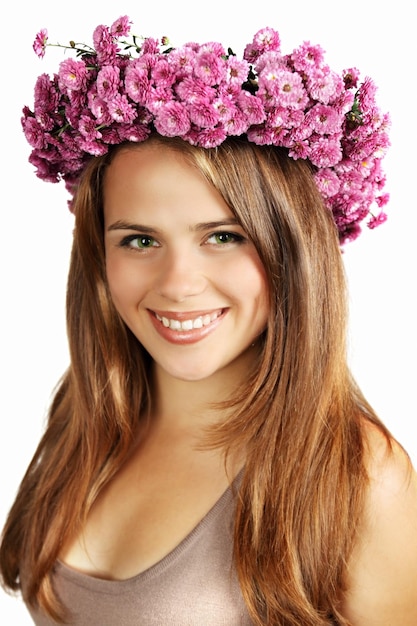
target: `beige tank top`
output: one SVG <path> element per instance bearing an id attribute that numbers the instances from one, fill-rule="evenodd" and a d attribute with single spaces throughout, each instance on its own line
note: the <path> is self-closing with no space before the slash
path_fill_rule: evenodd
<path id="1" fill-rule="evenodd" d="M 102 580 L 78 572 L 59 562 L 54 570 L 54 584 L 60 598 L 70 612 L 71 618 L 69 622 L 70 626 L 248 626 L 252 624 L 243 601 L 232 563 L 232 532 L 234 508 L 233 490 L 229 487 L 223 495 L 190 534 L 168 555 L 149 569 L 130 579 L 119 581 Z M 52 626 L 57 623 L 29 607 L 30 612 L 36 626 Z"/>

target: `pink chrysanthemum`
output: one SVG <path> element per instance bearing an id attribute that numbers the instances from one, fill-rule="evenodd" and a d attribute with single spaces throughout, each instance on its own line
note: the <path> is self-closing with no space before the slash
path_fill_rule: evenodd
<path id="1" fill-rule="evenodd" d="M 188 108 L 190 119 L 193 125 L 205 129 L 215 127 L 219 121 L 219 112 L 213 103 L 208 102 L 204 100 L 196 100 L 189 104 Z"/>
<path id="2" fill-rule="evenodd" d="M 274 51 L 268 51 L 261 55 L 256 61 L 254 65 L 254 68 L 258 77 L 267 66 L 274 68 L 277 72 L 280 68 L 291 71 L 293 70 L 288 65 L 285 58 L 278 52 Z"/>
<path id="3" fill-rule="evenodd" d="M 199 43 L 190 42 L 177 49 L 168 47 L 168 39 L 140 38 L 132 36 L 131 43 L 122 39 L 130 34 L 131 22 L 127 16 L 121 16 L 110 27 L 98 25 L 93 33 L 93 47 L 73 43 L 64 47 L 75 51 L 77 59 L 65 59 L 52 79 L 43 74 L 36 82 L 33 112 L 27 107 L 23 108 L 22 127 L 32 150 L 30 160 L 40 178 L 54 183 L 63 178 L 67 188 L 73 192 L 85 163 L 94 155 L 105 154 L 111 146 L 126 141 L 144 141 L 153 131 L 168 136 L 179 136 L 193 145 L 209 148 L 218 146 L 228 137 L 243 135 L 254 144 L 280 146 L 292 159 L 308 159 L 314 167 L 316 184 L 335 220 L 342 243 L 358 236 L 361 222 L 368 217 L 371 229 L 385 220 L 385 214 L 381 209 L 390 197 L 382 192 L 386 181 L 380 164 L 388 146 L 389 115 L 381 112 L 376 102 L 376 87 L 369 77 L 360 85 L 359 71 L 352 67 L 338 74 L 325 65 L 323 48 L 305 42 L 290 54 L 281 55 L 279 34 L 272 28 L 261 28 L 244 49 L 243 59 L 239 60 L 230 49 L 217 42 Z M 37 33 L 33 48 L 40 58 L 49 44 L 46 28 Z M 379 209 L 371 219 L 373 205 Z"/>
<path id="4" fill-rule="evenodd" d="M 343 123 L 343 115 L 337 110 L 330 106 L 319 103 L 313 106 L 306 114 L 305 119 L 306 124 L 310 126 L 311 130 L 321 135 L 336 134 L 341 134 L 341 127 Z"/>
<path id="5" fill-rule="evenodd" d="M 128 16 L 121 16 L 111 25 L 110 30 L 110 34 L 115 38 L 128 36 L 130 32 L 131 22 Z"/>
<path id="6" fill-rule="evenodd" d="M 189 131 L 191 124 L 189 115 L 185 105 L 175 101 L 171 101 L 165 105 L 160 107 L 154 121 L 156 130 L 161 134 L 168 137 L 181 136 L 185 135 Z"/>
<path id="7" fill-rule="evenodd" d="M 226 52 L 223 46 L 220 42 L 211 41 L 205 43 L 201 45 L 197 44 L 194 44 L 194 48 L 195 52 L 199 55 L 203 54 L 203 55 L 207 52 L 219 58 L 223 58 L 226 56 Z"/>
<path id="8" fill-rule="evenodd" d="M 79 122 L 80 116 L 83 111 L 83 107 L 73 106 L 69 103 L 64 105 L 65 115 L 65 119 L 57 120 L 57 125 L 62 128 L 69 124 L 70 127 L 77 128 Z"/>
<path id="9" fill-rule="evenodd" d="M 256 125 L 261 123 L 266 119 L 266 115 L 262 99 L 245 91 L 241 91 L 237 99 L 237 103 L 240 108 L 244 113 L 248 121 L 248 126 Z"/>
<path id="10" fill-rule="evenodd" d="M 363 176 L 357 171 L 351 168 L 345 171 L 338 168 L 334 168 L 339 177 L 340 183 L 340 195 L 344 198 L 346 203 L 351 199 L 352 202 L 356 203 L 358 198 L 361 196 L 363 188 Z"/>
<path id="11" fill-rule="evenodd" d="M 159 41 L 156 39 L 150 37 L 146 37 L 144 41 L 142 47 L 142 52 L 143 54 L 154 55 L 159 53 Z"/>
<path id="12" fill-rule="evenodd" d="M 325 198 L 329 198 L 333 196 L 339 192 L 340 186 L 340 182 L 339 178 L 335 172 L 330 168 L 323 168 L 314 174 L 315 181 L 320 192 Z"/>
<path id="13" fill-rule="evenodd" d="M 312 99 L 324 104 L 328 104 L 342 93 L 342 80 L 333 72 L 331 72 L 329 68 L 325 67 L 320 71 L 315 71 L 310 75 L 307 78 L 306 84 L 308 93 Z"/>
<path id="14" fill-rule="evenodd" d="M 204 100 L 208 102 L 212 102 L 216 95 L 216 91 L 210 86 L 204 83 L 200 78 L 188 76 L 175 87 L 175 92 L 179 99 L 188 102 L 192 102 Z"/>
<path id="15" fill-rule="evenodd" d="M 230 56 L 227 60 L 226 70 L 227 74 L 227 82 L 236 85 L 240 87 L 247 79 L 249 71 L 249 64 L 245 61 L 237 59 L 238 58 L 234 56 Z"/>
<path id="16" fill-rule="evenodd" d="M 42 128 L 44 132 L 51 132 L 55 130 L 56 126 L 56 117 L 51 115 L 46 112 L 39 112 L 36 116 L 36 120 L 41 128 Z"/>
<path id="17" fill-rule="evenodd" d="M 108 149 L 100 140 L 94 140 L 84 139 L 79 142 L 80 148 L 85 152 L 93 156 L 101 156 L 107 153 Z"/>
<path id="18" fill-rule="evenodd" d="M 157 61 L 151 71 L 151 80 L 156 84 L 163 87 L 171 87 L 177 79 L 174 67 L 169 62 L 166 58 L 162 58 Z"/>
<path id="19" fill-rule="evenodd" d="M 381 211 L 378 215 L 375 216 L 373 215 L 367 224 L 368 228 L 373 229 L 380 225 L 384 223 L 388 218 L 385 212 Z"/>
<path id="20" fill-rule="evenodd" d="M 119 90 L 120 78 L 120 71 L 118 67 L 108 66 L 104 66 L 98 73 L 96 81 L 97 83 L 97 95 L 105 101 L 111 101 L 115 97 Z"/>
<path id="21" fill-rule="evenodd" d="M 381 208 L 387 205 L 390 197 L 388 193 L 383 194 L 378 196 L 376 196 L 375 201 L 378 207 Z M 384 185 L 385 183 L 385 176 L 384 178 Z"/>
<path id="22" fill-rule="evenodd" d="M 110 125 L 113 121 L 108 109 L 107 103 L 102 99 L 98 96 L 96 91 L 91 90 L 88 94 L 88 106 L 92 114 L 95 118 L 97 123 L 102 126 L 106 126 Z"/>
<path id="23" fill-rule="evenodd" d="M 245 133 L 249 126 L 245 116 L 242 112 L 237 109 L 234 115 L 230 116 L 228 120 L 223 122 L 222 126 L 224 126 L 228 136 L 239 136 Z"/>
<path id="24" fill-rule="evenodd" d="M 146 103 L 149 97 L 151 86 L 148 69 L 134 65 L 127 68 L 125 76 L 125 87 L 127 95 L 136 103 Z"/>
<path id="25" fill-rule="evenodd" d="M 179 81 L 185 77 L 190 75 L 193 71 L 193 61 L 195 57 L 195 53 L 191 45 L 189 44 L 183 46 L 180 48 L 172 50 L 169 54 L 170 61 L 174 68 L 177 75 Z"/>
<path id="26" fill-rule="evenodd" d="M 350 68 L 343 71 L 342 75 L 345 87 L 347 89 L 357 88 L 360 75 L 359 69 L 355 68 Z"/>
<path id="27" fill-rule="evenodd" d="M 269 66 L 266 66 L 259 77 L 259 96 L 265 95 L 267 102 L 269 99 L 268 108 L 275 107 L 304 108 L 307 98 L 301 76 L 297 74 L 281 68 L 277 70 Z"/>
<path id="28" fill-rule="evenodd" d="M 289 143 L 288 155 L 295 160 L 300 159 L 308 159 L 311 152 L 310 144 L 305 140 L 291 140 Z"/>
<path id="29" fill-rule="evenodd" d="M 118 134 L 121 141 L 137 142 L 141 142 L 145 140 L 149 137 L 150 131 L 148 125 L 139 122 L 134 124 L 123 124 L 119 125 L 118 130 Z"/>
<path id="30" fill-rule="evenodd" d="M 97 56 L 97 60 L 100 65 L 108 65 L 114 62 L 117 54 L 119 52 L 119 48 L 114 37 L 112 36 L 108 27 L 99 24 L 94 31 L 93 36 L 93 41 Z"/>
<path id="31" fill-rule="evenodd" d="M 143 103 L 151 114 L 152 116 L 158 115 L 159 109 L 163 106 L 172 101 L 173 101 L 172 92 L 169 88 L 163 87 L 151 87 L 147 100 Z"/>
<path id="32" fill-rule="evenodd" d="M 218 116 L 217 120 L 221 123 L 227 122 L 231 119 L 238 114 L 242 112 L 235 103 L 230 101 L 228 95 L 223 95 L 221 92 L 218 97 L 212 102 L 212 105 L 217 112 Z"/>
<path id="33" fill-rule="evenodd" d="M 42 156 L 37 152 L 33 151 L 28 158 L 29 163 L 36 168 L 36 175 L 41 179 L 47 182 L 58 183 L 62 176 L 60 160 L 57 156 L 55 160 L 46 156 Z"/>
<path id="34" fill-rule="evenodd" d="M 45 129 L 39 124 L 38 120 L 31 116 L 27 116 L 22 118 L 22 125 L 25 137 L 31 147 L 38 150 L 42 150 L 47 148 L 48 144 L 48 135 L 45 134 Z"/>
<path id="35" fill-rule="evenodd" d="M 206 129 L 199 131 L 194 132 L 192 136 L 194 145 L 200 146 L 206 148 L 214 148 L 222 144 L 225 140 L 227 136 L 226 132 L 223 126 L 219 126 L 211 129 Z"/>
<path id="36" fill-rule="evenodd" d="M 58 75 L 61 88 L 67 91 L 80 91 L 85 90 L 87 82 L 87 73 L 88 71 L 83 61 L 77 61 L 73 59 L 66 59 L 60 63 Z"/>
<path id="37" fill-rule="evenodd" d="M 35 39 L 33 43 L 33 49 L 39 58 L 43 58 L 45 54 L 46 47 L 48 39 L 48 33 L 47 29 L 41 29 L 37 34 Z"/>
<path id="38" fill-rule="evenodd" d="M 93 141 L 101 138 L 101 134 L 97 127 L 97 121 L 90 116 L 83 114 L 79 120 L 78 129 L 83 137 L 89 141 Z"/>
<path id="39" fill-rule="evenodd" d="M 61 99 L 61 104 L 64 104 L 65 110 L 69 104 L 72 110 L 78 109 L 80 111 L 85 107 L 88 101 L 88 93 L 84 90 L 74 90 L 68 89 L 66 92 L 65 97 Z M 66 104 L 68 101 L 68 105 Z"/>
<path id="40" fill-rule="evenodd" d="M 126 95 L 124 94 L 116 94 L 112 100 L 108 105 L 109 112 L 112 118 L 119 123 L 128 123 L 132 121 L 136 118 L 136 112 L 134 107 L 130 104 Z"/>
<path id="41" fill-rule="evenodd" d="M 357 94 L 358 103 L 362 109 L 366 110 L 374 108 L 375 96 L 376 92 L 376 88 L 375 84 L 371 78 L 366 77 L 362 84 L 359 88 Z"/>
<path id="42" fill-rule="evenodd" d="M 310 42 L 305 42 L 289 55 L 289 59 L 293 68 L 301 73 L 309 73 L 311 66 L 315 68 L 320 67 L 324 59 L 324 51 L 319 45 L 311 45 Z"/>
<path id="43" fill-rule="evenodd" d="M 249 141 L 255 144 L 260 145 L 273 145 L 273 133 L 271 129 L 266 127 L 263 123 L 259 125 L 255 125 L 250 127 L 246 133 Z"/>
<path id="44" fill-rule="evenodd" d="M 37 116 L 41 112 L 48 112 L 52 113 L 57 109 L 60 97 L 57 88 L 55 81 L 51 81 L 47 74 L 43 74 L 38 77 L 35 85 L 34 96 L 34 111 Z"/>
<path id="45" fill-rule="evenodd" d="M 198 55 L 194 69 L 195 75 L 201 79 L 204 84 L 211 85 L 217 85 L 225 78 L 226 72 L 226 65 L 222 57 L 218 57 L 212 52 L 207 51 Z"/>
<path id="46" fill-rule="evenodd" d="M 320 168 L 326 168 L 334 166 L 335 164 L 339 162 L 342 156 L 342 150 L 340 144 L 340 142 L 331 138 L 327 138 L 320 136 L 318 139 L 310 143 L 311 149 L 309 156 L 309 158 L 314 165 Z"/>
<path id="47" fill-rule="evenodd" d="M 270 50 L 279 51 L 280 44 L 280 40 L 279 35 L 274 29 L 267 27 L 258 31 L 254 37 L 253 42 L 257 47 L 260 52 L 263 53 Z"/>

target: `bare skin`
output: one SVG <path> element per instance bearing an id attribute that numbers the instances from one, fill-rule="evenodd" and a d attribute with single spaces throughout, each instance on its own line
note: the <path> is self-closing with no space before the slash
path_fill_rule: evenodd
<path id="1" fill-rule="evenodd" d="M 196 383 L 188 391 L 187 409 L 183 405 L 183 397 L 190 384 L 163 377 L 158 385 L 161 396 L 169 398 L 169 402 L 159 402 L 157 415 L 152 416 L 146 429 L 139 432 L 139 442 L 130 458 L 95 502 L 82 533 L 70 541 L 61 553 L 61 561 L 79 571 L 100 578 L 119 580 L 127 579 L 149 568 L 167 555 L 191 532 L 222 495 L 237 474 L 242 464 L 238 459 L 230 461 L 226 471 L 221 451 L 200 450 L 206 426 L 213 422 L 213 412 L 203 408 L 206 400 L 207 385 Z M 227 371 L 212 381 L 212 391 L 216 391 L 216 384 L 223 389 Z"/>
<path id="2" fill-rule="evenodd" d="M 357 545 L 347 566 L 347 579 L 348 591 L 343 601 L 342 614 L 351 621 L 352 626 L 415 626 L 417 622 L 417 476 L 401 448 L 395 444 L 392 454 L 388 452 L 386 443 L 378 432 L 370 427 L 368 461 L 370 481 L 363 524 Z"/>

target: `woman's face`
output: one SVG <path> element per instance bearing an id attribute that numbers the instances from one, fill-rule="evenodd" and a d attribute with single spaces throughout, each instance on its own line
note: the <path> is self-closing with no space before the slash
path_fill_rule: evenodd
<path id="1" fill-rule="evenodd" d="M 170 375 L 183 380 L 202 380 L 225 368 L 232 368 L 248 355 L 248 349 L 265 328 L 268 308 L 267 284 L 264 270 L 255 248 L 217 190 L 177 152 L 158 144 L 142 144 L 132 149 L 122 149 L 115 156 L 105 175 L 104 191 L 105 244 L 107 276 L 113 302 L 123 320 L 154 360 L 156 365 Z"/>

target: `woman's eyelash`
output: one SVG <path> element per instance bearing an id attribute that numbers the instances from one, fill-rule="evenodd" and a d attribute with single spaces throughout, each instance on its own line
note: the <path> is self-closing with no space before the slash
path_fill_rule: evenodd
<path id="1" fill-rule="evenodd" d="M 127 247 L 144 248 L 151 247 L 157 242 L 153 237 L 149 235 L 139 234 L 133 234 L 125 237 L 120 241 L 119 246 L 122 247 Z M 140 245 L 132 246 L 132 243 L 136 241 L 139 242 L 140 240 Z"/>
<path id="2" fill-rule="evenodd" d="M 159 245 L 156 239 L 150 235 L 136 233 L 123 237 L 119 243 L 119 247 L 124 248 L 128 248 L 142 250 L 159 246 Z M 225 246 L 229 244 L 240 244 L 247 240 L 243 235 L 235 232 L 225 231 L 216 231 L 209 234 L 205 240 L 206 245 Z"/>
<path id="3" fill-rule="evenodd" d="M 235 232 L 223 231 L 218 231 L 211 233 L 208 237 L 206 241 L 210 243 L 210 239 L 216 239 L 216 245 L 224 245 L 230 243 L 241 243 L 245 241 L 245 237 L 242 235 Z"/>

